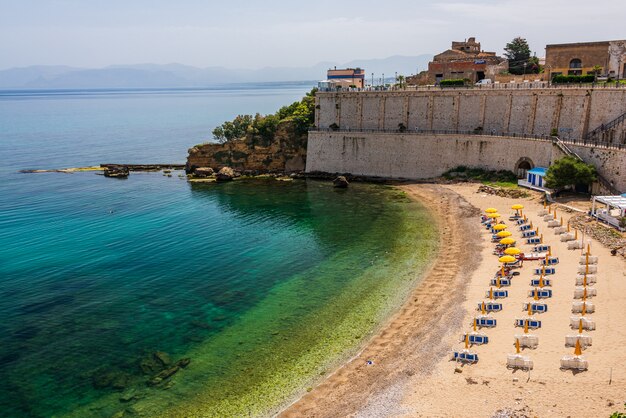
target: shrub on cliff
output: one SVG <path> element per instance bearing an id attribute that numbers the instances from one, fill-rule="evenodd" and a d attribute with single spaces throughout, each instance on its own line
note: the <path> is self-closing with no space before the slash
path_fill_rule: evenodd
<path id="1" fill-rule="evenodd" d="M 239 115 L 232 121 L 227 121 L 213 130 L 213 136 L 216 141 L 223 143 L 237 139 L 247 139 L 251 145 L 260 145 L 267 146 L 272 143 L 280 123 L 288 121 L 293 123 L 296 135 L 304 135 L 314 123 L 315 101 L 315 94 L 318 89 L 313 89 L 301 100 L 283 107 L 273 114 L 267 115 L 256 114 L 255 116 L 249 115 Z"/>

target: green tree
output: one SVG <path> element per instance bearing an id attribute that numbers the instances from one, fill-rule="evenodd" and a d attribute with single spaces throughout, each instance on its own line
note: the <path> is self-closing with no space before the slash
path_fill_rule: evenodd
<path id="1" fill-rule="evenodd" d="M 531 62 L 531 54 L 529 46 L 525 38 L 517 37 L 510 42 L 506 44 L 504 56 L 508 59 L 509 65 L 509 73 L 519 75 L 525 72 L 528 73 L 533 68 L 533 62 Z M 539 71 L 537 60 L 537 67 L 536 72 Z M 526 67 L 523 65 L 526 64 Z"/>
<path id="2" fill-rule="evenodd" d="M 602 72 L 602 67 L 599 65 L 595 65 L 592 69 L 591 73 L 594 75 L 594 82 L 597 82 L 598 75 Z"/>
<path id="3" fill-rule="evenodd" d="M 257 113 L 254 117 L 250 115 L 239 115 L 234 120 L 225 122 L 212 131 L 214 139 L 221 143 L 243 138 L 245 137 L 250 145 L 255 145 L 260 144 L 267 146 L 271 144 L 274 139 L 275 133 L 281 121 L 293 121 L 297 134 L 305 134 L 314 123 L 315 105 L 315 95 L 318 89 L 314 88 L 301 100 L 280 108 L 275 114 L 263 115 Z"/>
<path id="4" fill-rule="evenodd" d="M 563 189 L 571 186 L 580 185 L 589 185 L 596 180 L 596 170 L 593 165 L 587 164 L 572 156 L 566 156 L 554 162 L 548 169 L 545 178 L 545 183 L 547 187 L 554 189 Z"/>
<path id="5" fill-rule="evenodd" d="M 217 127 L 212 132 L 214 137 L 218 142 L 223 143 L 244 137 L 253 121 L 253 117 L 250 115 L 239 115 L 232 121 L 228 121 Z"/>

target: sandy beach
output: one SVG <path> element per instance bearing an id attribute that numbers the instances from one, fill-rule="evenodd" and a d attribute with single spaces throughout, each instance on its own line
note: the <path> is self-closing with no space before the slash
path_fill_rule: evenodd
<path id="1" fill-rule="evenodd" d="M 470 416 L 474 417 L 511 416 L 547 417 L 551 416 L 600 417 L 622 410 L 626 397 L 626 327 L 622 321 L 626 318 L 626 263 L 623 258 L 611 256 L 608 249 L 592 239 L 591 254 L 599 257 L 597 296 L 591 299 L 597 311 L 589 316 L 596 322 L 597 330 L 585 332 L 593 338 L 593 345 L 582 353 L 589 363 L 589 370 L 581 373 L 559 370 L 560 357 L 573 353 L 573 348 L 565 347 L 565 336 L 577 333 L 569 327 L 577 272 L 581 252 L 570 250 L 537 214 L 542 208 L 538 193 L 524 199 L 512 199 L 477 193 L 477 184 L 439 185 L 401 185 L 399 187 L 431 209 L 437 216 L 440 229 L 441 250 L 434 264 L 406 303 L 361 353 L 280 414 L 284 417 L 371 417 L 394 416 L 409 417 Z M 514 336 L 524 331 L 514 327 L 514 318 L 524 317 L 523 304 L 529 300 L 530 281 L 539 261 L 526 262 L 509 289 L 509 297 L 502 300 L 503 311 L 492 315 L 499 321 L 496 328 L 482 330 L 490 339 L 487 345 L 472 348 L 481 358 L 476 365 L 462 366 L 448 359 L 452 350 L 464 348 L 459 339 L 464 332 L 470 331 L 477 304 L 484 300 L 490 281 L 499 264 L 490 241 L 490 234 L 479 225 L 478 213 L 488 207 L 496 207 L 506 217 L 513 212 L 510 207 L 518 202 L 525 205 L 524 212 L 543 235 L 545 243 L 552 246 L 553 255 L 561 259 L 553 276 L 553 297 L 547 300 L 549 312 L 535 316 L 542 321 L 542 328 L 532 332 L 539 340 L 538 348 L 522 350 L 535 364 L 531 373 L 506 369 L 506 355 L 515 353 Z M 522 251 L 529 251 L 531 247 L 522 242 L 519 230 L 509 226 Z M 573 214 L 559 209 L 558 217 L 563 216 L 565 223 Z"/>

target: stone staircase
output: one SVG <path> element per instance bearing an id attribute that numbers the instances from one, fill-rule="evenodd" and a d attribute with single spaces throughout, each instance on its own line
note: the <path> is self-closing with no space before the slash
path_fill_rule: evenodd
<path id="1" fill-rule="evenodd" d="M 626 112 L 615 119 L 592 130 L 585 136 L 585 140 L 591 142 L 595 142 L 607 144 L 618 143 L 626 143 Z"/>
<path id="2" fill-rule="evenodd" d="M 553 144 L 559 148 L 564 154 L 568 156 L 572 156 L 579 160 L 585 162 L 582 158 L 568 147 L 561 139 L 555 136 L 553 139 Z M 597 181 L 603 189 L 604 188 L 608 192 L 613 195 L 619 195 L 620 193 L 604 176 L 597 172 Z M 620 117 L 626 116 L 625 114 Z"/>

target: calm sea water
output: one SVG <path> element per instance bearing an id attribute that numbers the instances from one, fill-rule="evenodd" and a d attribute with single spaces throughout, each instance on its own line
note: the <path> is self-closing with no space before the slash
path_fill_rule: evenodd
<path id="1" fill-rule="evenodd" d="M 354 184 L 349 190 L 335 190 L 324 182 L 247 181 L 220 185 L 187 184 L 182 173 L 134 173 L 126 180 L 108 179 L 93 173 L 59 174 L 19 174 L 20 169 L 83 166 L 105 162 L 184 162 L 187 148 L 210 138 L 211 128 L 239 113 L 270 112 L 301 97 L 310 85 L 256 86 L 200 91 L 98 92 L 0 92 L 0 318 L 0 411 L 7 417 L 90 416 L 234 416 L 262 414 L 294 395 L 355 349 L 400 302 L 414 284 L 434 247 L 434 234 L 427 212 L 397 191 L 383 186 Z M 155 385 L 154 377 L 186 357 L 191 364 Z"/>

